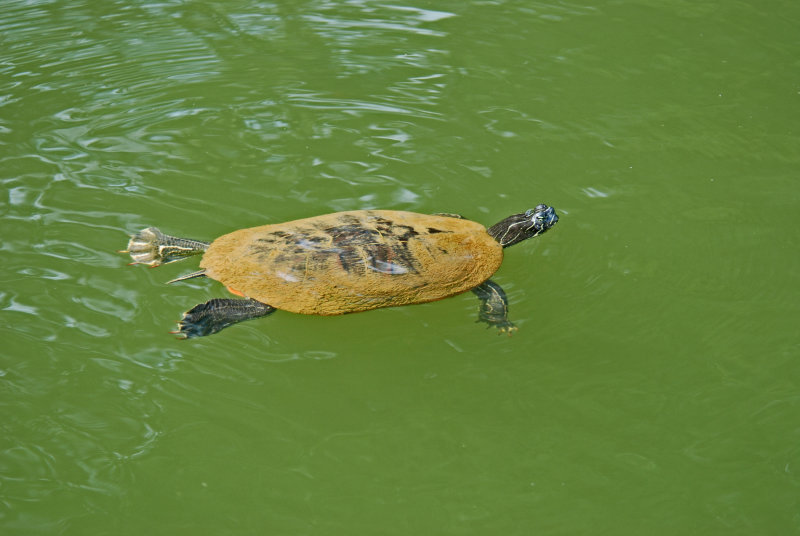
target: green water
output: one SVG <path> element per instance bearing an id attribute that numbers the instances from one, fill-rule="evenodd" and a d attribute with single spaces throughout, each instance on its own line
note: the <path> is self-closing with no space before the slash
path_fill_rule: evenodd
<path id="1" fill-rule="evenodd" d="M 0 17 L 1 341 L 0 362 L 0 526 L 2 534 L 126 535 L 693 534 L 783 535 L 800 533 L 800 221 L 798 179 L 800 160 L 800 3 L 780 0 L 555 2 L 507 1 L 278 1 L 4 1 Z M 506 289 L 517 334 L 503 338 L 475 323 L 478 302 L 469 294 L 430 304 L 323 319 L 279 312 L 202 339 L 178 342 L 167 333 L 186 308 L 226 292 L 210 279 L 165 286 L 164 282 L 196 268 L 194 260 L 155 269 L 127 265 L 122 250 L 130 233 L 151 224 L 171 233 L 209 240 L 232 230 L 341 210 L 375 208 L 458 213 L 487 224 L 542 202 L 555 206 L 562 220 L 550 233 L 510 249 L 495 280 Z"/>

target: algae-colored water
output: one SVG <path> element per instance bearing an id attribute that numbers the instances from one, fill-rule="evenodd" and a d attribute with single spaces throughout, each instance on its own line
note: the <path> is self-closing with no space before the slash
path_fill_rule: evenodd
<path id="1" fill-rule="evenodd" d="M 702 2 L 631 0 L 598 3 L 506 1 L 378 2 L 374 1 L 5 1 L 0 16 L 0 170 L 2 222 L 0 392 L 0 532 L 11 535 L 438 534 L 782 535 L 800 533 L 800 333 L 800 192 L 799 3 L 784 1 Z M 471 293 L 430 304 L 324 318 L 279 312 L 199 340 L 178 341 L 168 334 L 183 310 L 226 292 L 213 280 L 194 280 L 167 286 L 165 281 L 196 268 L 194 260 L 151 269 L 129 265 L 121 250 L 129 234 L 148 225 L 206 241 L 235 229 L 343 210 L 374 208 L 459 213 L 486 224 L 543 202 L 555 206 L 562 220 L 550 233 L 511 248 L 495 280 L 506 289 L 517 334 L 501 338 L 477 323 L 477 302 Z"/>

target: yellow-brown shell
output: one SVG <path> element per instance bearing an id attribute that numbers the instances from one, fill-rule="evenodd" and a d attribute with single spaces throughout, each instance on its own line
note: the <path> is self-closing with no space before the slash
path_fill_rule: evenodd
<path id="1" fill-rule="evenodd" d="M 469 290 L 489 278 L 502 263 L 504 249 L 486 231 L 484 226 L 469 220 L 399 211 L 377 210 L 362 210 L 335 213 L 277 224 L 239 230 L 216 239 L 206 251 L 200 264 L 208 276 L 245 296 L 287 311 L 308 314 L 333 315 L 385 307 L 433 301 Z"/>

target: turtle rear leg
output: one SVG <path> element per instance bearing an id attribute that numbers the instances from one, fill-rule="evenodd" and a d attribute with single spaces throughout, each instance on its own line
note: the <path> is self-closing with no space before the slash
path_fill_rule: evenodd
<path id="1" fill-rule="evenodd" d="M 194 338 L 214 334 L 235 323 L 268 315 L 275 311 L 275 307 L 250 299 L 237 299 L 217 298 L 195 306 L 184 314 L 178 325 L 179 329 L 173 333 L 184 336 L 181 338 Z"/>
<path id="2" fill-rule="evenodd" d="M 163 234 L 156 227 L 150 227 L 140 231 L 131 237 L 126 250 L 122 250 L 121 253 L 129 253 L 134 264 L 146 264 L 154 267 L 183 259 L 187 257 L 203 253 L 208 249 L 209 243 L 195 240 L 175 237 Z"/>
<path id="3" fill-rule="evenodd" d="M 481 302 L 479 312 L 479 321 L 485 322 L 490 326 L 495 326 L 498 330 L 498 334 L 506 333 L 510 336 L 518 329 L 507 317 L 508 313 L 508 303 L 506 295 L 499 285 L 490 280 L 488 280 L 471 290 L 477 295 Z"/>

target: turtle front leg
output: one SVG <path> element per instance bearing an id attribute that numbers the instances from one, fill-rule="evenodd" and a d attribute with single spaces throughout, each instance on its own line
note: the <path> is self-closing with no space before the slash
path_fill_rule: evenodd
<path id="1" fill-rule="evenodd" d="M 509 321 L 507 317 L 508 311 L 508 304 L 506 295 L 499 285 L 490 280 L 488 280 L 471 290 L 477 295 L 481 302 L 479 312 L 479 321 L 485 322 L 490 326 L 495 326 L 498 330 L 498 334 L 506 333 L 510 336 L 518 329 L 514 324 Z"/>
<path id="2" fill-rule="evenodd" d="M 153 267 L 183 259 L 187 257 L 203 253 L 208 249 L 209 243 L 195 240 L 175 237 L 163 234 L 156 227 L 149 227 L 137 233 L 131 237 L 126 250 L 119 251 L 123 253 L 129 253 L 133 261 L 132 264 L 146 264 Z"/>
<path id="3" fill-rule="evenodd" d="M 184 314 L 178 325 L 179 329 L 171 333 L 182 335 L 186 339 L 210 335 L 216 333 L 233 324 L 247 320 L 268 315 L 275 311 L 275 307 L 250 299 L 226 299 L 213 299 L 209 301 L 195 306 Z"/>

